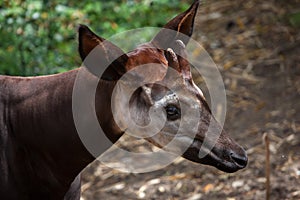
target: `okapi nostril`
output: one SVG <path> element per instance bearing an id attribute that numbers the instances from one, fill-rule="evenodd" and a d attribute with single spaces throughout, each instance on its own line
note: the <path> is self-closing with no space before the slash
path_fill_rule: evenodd
<path id="1" fill-rule="evenodd" d="M 239 155 L 233 152 L 232 153 L 231 151 L 230 156 L 235 163 L 242 168 L 243 168 L 247 165 L 248 159 L 246 155 Z"/>

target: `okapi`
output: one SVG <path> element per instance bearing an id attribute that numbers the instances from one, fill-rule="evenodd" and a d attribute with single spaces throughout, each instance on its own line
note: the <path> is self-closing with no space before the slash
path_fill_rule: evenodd
<path id="1" fill-rule="evenodd" d="M 0 199 L 80 199 L 80 172 L 90 163 L 95 160 L 94 156 L 86 149 L 79 137 L 74 122 L 72 112 L 72 97 L 74 82 L 79 71 L 83 69 L 87 82 L 93 80 L 94 74 L 81 67 L 74 70 L 54 75 L 30 77 L 0 76 Z M 180 79 L 173 80 L 176 86 L 186 91 L 188 95 L 183 99 L 188 106 L 189 98 L 196 102 L 201 116 L 195 137 L 189 139 L 192 143 L 182 156 L 187 159 L 194 162 L 213 166 L 225 172 L 234 172 L 245 167 L 247 163 L 247 156 L 244 150 L 225 132 L 214 118 L 200 90 L 193 82 L 189 62 L 184 58 L 175 54 L 173 49 L 177 48 L 180 52 L 184 52 L 188 41 L 176 35 L 170 36 L 164 36 L 165 32 L 161 31 L 148 43 L 141 45 L 131 52 L 125 53 L 118 47 L 93 33 L 87 26 L 80 25 L 78 30 L 79 38 L 79 52 L 83 61 L 95 47 L 101 49 L 108 63 L 112 63 L 102 75 L 97 87 L 95 106 L 98 120 L 107 137 L 114 143 L 124 134 L 125 127 L 119 128 L 113 118 L 111 107 L 111 95 L 116 84 L 123 74 L 137 66 L 154 63 L 163 66 L 166 70 L 174 69 L 181 75 Z M 139 88 L 130 101 L 130 111 L 140 117 L 147 116 L 146 112 L 159 101 L 166 119 L 166 125 L 157 135 L 146 139 L 159 147 L 164 147 L 176 132 L 178 128 L 181 115 L 180 105 L 176 99 L 164 98 L 173 94 L 158 84 L 149 84 L 144 87 Z M 196 0 L 188 10 L 180 14 L 167 23 L 163 28 L 172 30 L 190 37 L 193 31 L 194 21 L 198 7 L 200 1 Z M 211 151 L 203 159 L 198 156 L 200 149 L 210 124 L 213 124 L 213 130 L 221 131 L 220 136 Z M 157 81 L 170 81 L 165 74 L 149 72 L 149 76 L 157 76 Z M 115 52 L 123 53 L 117 60 L 111 60 L 109 55 Z M 160 46 L 161 42 L 169 46 L 168 50 L 163 50 Z M 189 131 L 185 131 L 188 138 Z M 182 140 L 183 144 L 187 140 Z"/>

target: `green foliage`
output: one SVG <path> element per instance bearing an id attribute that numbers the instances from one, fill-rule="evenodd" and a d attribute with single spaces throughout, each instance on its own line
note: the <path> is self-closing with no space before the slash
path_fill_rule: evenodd
<path id="1" fill-rule="evenodd" d="M 192 1 L 168 0 L 117 0 L 113 1 L 101 0 L 87 0 L 83 1 L 65 0 L 3 0 L 0 4 L 0 74 L 21 75 L 27 76 L 62 72 L 80 66 L 80 60 L 77 52 L 76 33 L 76 27 L 80 23 L 89 25 L 94 31 L 103 37 L 108 38 L 114 34 L 127 30 L 149 26 L 156 27 L 161 27 L 168 20 L 180 12 L 186 9 Z"/>
<path id="2" fill-rule="evenodd" d="M 297 13 L 290 14 L 288 17 L 289 21 L 292 26 L 297 28 L 298 27 L 299 29 L 300 25 L 300 12 L 295 12 Z"/>

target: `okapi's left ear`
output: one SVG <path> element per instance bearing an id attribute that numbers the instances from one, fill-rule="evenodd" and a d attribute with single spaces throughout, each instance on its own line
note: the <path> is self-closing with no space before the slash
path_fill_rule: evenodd
<path id="1" fill-rule="evenodd" d="M 112 43 L 105 39 L 98 36 L 94 33 L 85 25 L 80 25 L 78 29 L 79 39 L 79 52 L 82 60 L 85 64 L 88 69 L 98 75 L 97 71 L 102 67 L 104 72 L 101 77 L 101 79 L 108 80 L 117 80 L 126 72 L 125 67 L 128 57 L 121 49 Z M 91 58 L 87 59 L 88 55 L 95 49 L 95 58 Z"/>
<path id="2" fill-rule="evenodd" d="M 197 10 L 199 6 L 200 0 L 195 0 L 194 2 L 189 9 L 182 13 L 177 16 L 167 23 L 159 33 L 152 39 L 151 43 L 161 48 L 166 49 L 174 42 L 177 40 L 181 40 L 186 46 L 188 42 L 190 37 L 192 36 L 194 24 L 194 20 L 197 13 Z M 174 31 L 166 30 L 170 29 Z"/>

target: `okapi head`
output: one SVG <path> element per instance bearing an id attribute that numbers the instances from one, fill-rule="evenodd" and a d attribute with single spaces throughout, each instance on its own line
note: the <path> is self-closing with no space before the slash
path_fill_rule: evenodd
<path id="1" fill-rule="evenodd" d="M 90 52 L 97 47 L 100 51 L 99 56 L 104 55 L 106 63 L 111 63 L 102 75 L 101 80 L 112 83 L 115 87 L 118 81 L 124 85 L 123 89 L 126 90 L 126 86 L 131 87 L 133 80 L 146 82 L 133 92 L 129 100 L 128 110 L 121 109 L 114 115 L 117 115 L 116 123 L 122 131 L 132 131 L 127 123 L 129 118 L 135 122 L 138 126 L 146 126 L 152 121 L 159 123 L 163 121 L 163 126 L 157 128 L 156 134 L 150 134 L 146 139 L 155 145 L 159 147 L 175 153 L 182 152 L 182 156 L 187 159 L 194 162 L 210 165 L 226 172 L 234 172 L 245 167 L 247 163 L 247 156 L 243 148 L 236 143 L 222 128 L 212 115 L 207 103 L 201 91 L 194 83 L 192 77 L 190 64 L 187 60 L 187 54 L 185 48 L 188 43 L 193 31 L 194 21 L 199 3 L 199 1 L 195 1 L 191 7 L 186 11 L 177 16 L 167 23 L 161 31 L 148 43 L 143 44 L 134 50 L 126 54 L 118 47 L 93 33 L 89 28 L 83 25 L 79 26 L 79 51 L 83 62 Z M 131 71 L 132 80 L 122 79 L 123 75 Z M 117 102 L 111 102 L 117 106 L 122 105 L 123 97 L 120 95 Z M 168 143 L 174 139 L 176 137 L 176 145 L 168 148 Z M 116 59 L 112 59 L 114 54 L 123 55 Z M 184 128 L 180 127 L 180 123 L 185 123 Z M 155 116 L 155 118 L 151 117 L 151 111 Z M 154 112 L 160 110 L 159 114 Z M 200 156 L 200 154 L 205 154 L 205 156 Z M 120 93 L 124 95 L 124 91 Z M 147 133 L 139 133 L 144 135 Z"/>

